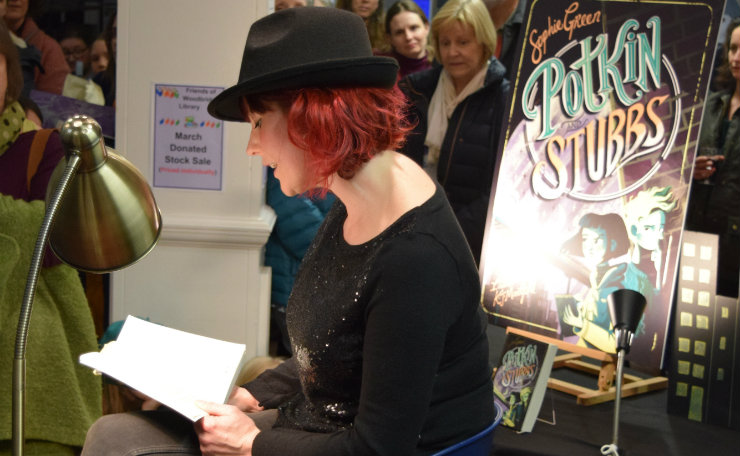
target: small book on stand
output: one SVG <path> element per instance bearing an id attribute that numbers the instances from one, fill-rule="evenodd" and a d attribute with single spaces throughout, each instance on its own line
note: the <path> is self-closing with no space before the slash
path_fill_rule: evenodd
<path id="1" fill-rule="evenodd" d="M 531 432 L 539 413 L 544 397 L 557 348 L 556 345 L 531 339 L 522 335 L 507 332 L 505 339 L 501 357 L 494 374 L 494 399 L 503 409 L 502 425 L 512 428 L 519 432 Z"/>
<path id="2" fill-rule="evenodd" d="M 207 414 L 194 403 L 198 400 L 224 404 L 226 402 L 246 360 L 245 346 L 169 328 L 128 315 L 117 339 L 105 345 L 101 351 L 82 354 L 79 358 L 80 363 L 111 377 L 175 410 L 195 422 Z"/>

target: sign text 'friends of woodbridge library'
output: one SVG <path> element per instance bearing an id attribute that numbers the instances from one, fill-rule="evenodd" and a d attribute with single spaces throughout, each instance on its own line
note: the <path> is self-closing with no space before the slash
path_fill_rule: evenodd
<path id="1" fill-rule="evenodd" d="M 224 88 L 220 87 L 188 86 L 155 84 L 154 88 L 155 112 L 154 139 L 154 171 L 153 186 L 158 187 L 211 190 L 221 190 L 222 182 L 223 136 L 223 123 L 207 114 L 207 104 Z"/>

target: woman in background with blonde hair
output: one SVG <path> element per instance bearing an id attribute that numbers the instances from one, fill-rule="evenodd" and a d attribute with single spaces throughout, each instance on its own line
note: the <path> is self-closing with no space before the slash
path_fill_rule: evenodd
<path id="1" fill-rule="evenodd" d="M 411 102 L 411 116 L 416 125 L 414 132 L 408 138 L 402 152 L 424 166 L 428 173 L 442 184 L 475 258 L 479 263 L 488 205 L 496 162 L 499 133 L 509 84 L 505 77 L 505 67 L 493 56 L 497 45 L 496 32 L 488 11 L 481 0 L 449 0 L 434 16 L 431 27 L 435 56 L 443 66 L 410 75 L 400 81 L 399 85 Z"/>

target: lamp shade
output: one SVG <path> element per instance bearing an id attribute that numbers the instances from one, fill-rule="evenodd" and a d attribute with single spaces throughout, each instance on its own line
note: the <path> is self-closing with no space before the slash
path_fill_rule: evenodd
<path id="1" fill-rule="evenodd" d="M 607 300 L 608 308 L 612 324 L 615 329 L 625 329 L 632 333 L 634 333 L 642 317 L 646 304 L 646 298 L 639 292 L 628 289 L 619 289 L 608 295 Z"/>
<path id="2" fill-rule="evenodd" d="M 94 119 L 79 114 L 67 120 L 60 129 L 60 136 L 66 152 L 66 157 L 60 161 L 52 174 L 48 188 L 47 202 L 61 177 L 68 161 L 74 154 L 80 157 L 80 164 L 76 174 L 71 179 L 67 190 L 59 204 L 59 208 L 49 234 L 49 244 L 52 250 L 62 261 L 79 270 L 100 273 L 121 269 L 141 259 L 155 246 L 162 229 L 161 216 L 150 187 L 142 174 L 128 161 L 105 147 L 100 126 Z"/>

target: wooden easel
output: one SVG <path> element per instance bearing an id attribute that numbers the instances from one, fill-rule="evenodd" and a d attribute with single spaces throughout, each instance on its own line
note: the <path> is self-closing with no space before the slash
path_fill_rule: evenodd
<path id="1" fill-rule="evenodd" d="M 616 361 L 616 356 L 599 350 L 583 347 L 539 334 L 513 327 L 507 327 L 506 331 L 540 341 L 556 345 L 560 350 L 570 352 L 555 357 L 552 369 L 568 368 L 597 376 L 597 389 L 592 389 L 550 377 L 548 381 L 548 388 L 576 396 L 578 405 L 594 405 L 615 399 L 615 389 L 612 385 L 615 379 Z M 643 378 L 629 374 L 623 374 L 622 397 L 626 397 L 667 388 L 668 379 L 662 376 Z M 581 360 L 585 357 L 601 361 L 601 366 Z"/>

